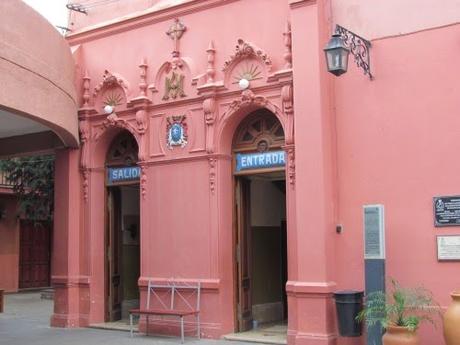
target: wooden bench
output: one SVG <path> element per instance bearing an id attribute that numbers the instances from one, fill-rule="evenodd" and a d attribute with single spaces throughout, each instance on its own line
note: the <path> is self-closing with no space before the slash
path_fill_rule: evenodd
<path id="1" fill-rule="evenodd" d="M 148 286 L 147 299 L 145 308 L 135 309 L 130 309 L 130 332 L 132 338 L 133 332 L 133 315 L 146 316 L 146 333 L 148 333 L 149 316 L 174 316 L 180 318 L 181 343 L 184 343 L 184 317 L 189 316 L 195 316 L 198 340 L 200 337 L 200 283 L 187 283 L 173 282 L 165 284 L 155 284 L 149 280 Z"/>

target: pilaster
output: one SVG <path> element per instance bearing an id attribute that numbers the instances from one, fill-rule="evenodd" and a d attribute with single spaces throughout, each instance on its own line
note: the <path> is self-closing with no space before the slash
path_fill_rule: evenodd
<path id="1" fill-rule="evenodd" d="M 295 124 L 294 129 L 295 136 L 296 210 L 296 247 L 288 260 L 293 261 L 295 269 L 289 277 L 287 285 L 289 315 L 288 344 L 317 345 L 336 344 L 337 340 L 334 311 L 333 294 L 335 288 L 334 275 L 334 258 L 336 190 L 334 120 L 330 104 L 332 93 L 332 85 L 324 64 L 323 46 L 327 41 L 328 33 L 327 12 L 329 8 L 327 2 L 310 0 L 291 0 L 292 61 L 294 73 L 293 83 Z"/>
<path id="2" fill-rule="evenodd" d="M 80 292 L 82 285 L 89 285 L 85 278 L 79 277 L 80 243 L 80 193 L 79 189 L 80 175 L 79 165 L 80 161 L 80 155 L 78 150 L 58 150 L 56 154 L 55 169 L 55 201 L 52 267 L 53 271 L 51 279 L 55 292 L 54 312 L 51 318 L 51 325 L 57 327 L 78 327 L 87 325 L 84 318 L 80 313 Z"/>

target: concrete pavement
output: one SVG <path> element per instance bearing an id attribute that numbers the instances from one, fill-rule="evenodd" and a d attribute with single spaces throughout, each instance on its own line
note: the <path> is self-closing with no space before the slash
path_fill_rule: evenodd
<path id="1" fill-rule="evenodd" d="M 30 293 L 9 294 L 5 296 L 5 309 L 4 313 L 0 314 L 0 345 L 25 345 L 29 344 L 40 345 L 98 345 L 102 344 L 119 345 L 139 345 L 143 344 L 154 345 L 180 345 L 180 338 L 153 337 L 140 334 L 136 334 L 130 339 L 129 332 L 83 328 L 79 329 L 71 329 L 53 328 L 49 327 L 49 320 L 53 307 L 53 301 L 40 299 L 40 294 L 36 292 Z M 191 338 L 187 338 L 184 345 L 247 345 L 247 343 L 241 342 L 230 342 L 223 340 L 199 340 Z"/>

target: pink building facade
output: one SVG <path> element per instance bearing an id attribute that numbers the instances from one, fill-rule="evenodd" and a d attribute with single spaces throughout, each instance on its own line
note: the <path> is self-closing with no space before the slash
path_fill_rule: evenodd
<path id="1" fill-rule="evenodd" d="M 123 318 L 130 306 L 145 303 L 147 282 L 186 281 L 202 283 L 202 336 L 215 338 L 250 328 L 252 320 L 267 322 L 287 320 L 287 344 L 364 344 L 366 339 L 338 337 L 333 292 L 342 289 L 365 289 L 363 205 L 384 205 L 386 275 L 408 286 L 423 285 L 430 289 L 443 307 L 449 303 L 449 293 L 458 287 L 459 262 L 437 260 L 436 236 L 460 234 L 459 227 L 434 227 L 433 196 L 459 195 L 457 148 L 458 84 L 450 63 L 457 54 L 460 28 L 455 17 L 456 1 L 447 1 L 451 9 L 434 10 L 430 1 L 386 2 L 379 11 L 362 1 L 244 0 L 138 1 L 89 9 L 87 14 L 71 13 L 71 33 L 67 35 L 76 63 L 81 149 L 57 151 L 56 170 L 56 207 L 52 283 L 55 288 L 55 308 L 51 322 L 53 326 L 79 327 Z M 337 23 L 370 40 L 372 81 L 350 62 L 348 73 L 337 79 L 327 72 L 323 49 Z M 422 326 L 423 344 L 441 344 L 441 331 Z M 405 16 L 416 8 L 427 15 L 413 23 Z M 163 322 L 158 331 L 175 332 L 176 322 Z"/>

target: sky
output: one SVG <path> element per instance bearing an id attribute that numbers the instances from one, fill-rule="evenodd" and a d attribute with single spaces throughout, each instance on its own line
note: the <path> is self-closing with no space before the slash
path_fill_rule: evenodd
<path id="1" fill-rule="evenodd" d="M 66 27 L 67 25 L 68 11 L 66 7 L 68 0 L 21 0 L 23 1 L 33 8 L 49 21 L 53 26 L 59 25 L 60 26 Z"/>

